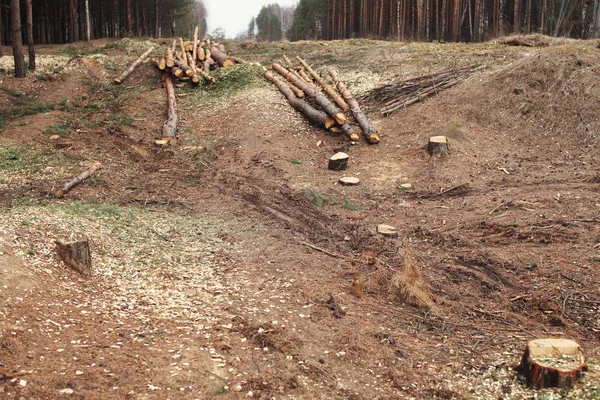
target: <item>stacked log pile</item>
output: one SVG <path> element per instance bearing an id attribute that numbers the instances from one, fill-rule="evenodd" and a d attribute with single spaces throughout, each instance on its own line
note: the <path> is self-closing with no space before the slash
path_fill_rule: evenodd
<path id="1" fill-rule="evenodd" d="M 333 133 L 343 133 L 352 142 L 360 141 L 360 137 L 348 120 L 347 112 L 351 112 L 368 143 L 375 144 L 381 140 L 379 135 L 360 107 L 358 102 L 352 95 L 335 70 L 330 69 L 329 73 L 333 81 L 334 86 L 329 85 L 324 78 L 300 57 L 296 57 L 299 64 L 295 66 L 290 59 L 284 55 L 282 63 L 272 63 L 271 71 L 264 68 L 264 78 L 275 84 L 287 99 L 291 106 L 300 112 L 312 123 Z"/>
<path id="2" fill-rule="evenodd" d="M 444 90 L 458 84 L 474 73 L 486 69 L 487 65 L 472 65 L 464 67 L 448 69 L 432 74 L 425 75 L 382 86 L 372 90 L 362 97 L 361 101 L 373 103 L 385 103 L 381 109 L 382 115 L 387 116 L 399 109 L 404 108 L 422 101 L 427 98 Z"/>

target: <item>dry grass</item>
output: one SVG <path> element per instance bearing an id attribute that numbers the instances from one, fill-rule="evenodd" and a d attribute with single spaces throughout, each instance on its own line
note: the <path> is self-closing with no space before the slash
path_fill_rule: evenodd
<path id="1" fill-rule="evenodd" d="M 434 305 L 430 288 L 423 278 L 420 269 L 412 258 L 408 248 L 404 253 L 404 263 L 402 270 L 393 274 L 389 281 L 388 291 L 390 295 L 399 299 L 413 306 L 430 308 Z"/>

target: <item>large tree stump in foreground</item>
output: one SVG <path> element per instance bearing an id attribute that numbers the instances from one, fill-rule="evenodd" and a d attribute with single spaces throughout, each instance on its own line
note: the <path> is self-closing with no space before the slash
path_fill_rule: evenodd
<path id="1" fill-rule="evenodd" d="M 56 239 L 56 250 L 59 257 L 64 263 L 76 271 L 86 276 L 91 276 L 92 273 L 91 268 L 91 256 L 88 240 L 77 241 L 69 243 L 66 243 Z"/>
<path id="2" fill-rule="evenodd" d="M 537 389 L 548 387 L 571 387 L 575 381 L 581 377 L 583 372 L 587 371 L 587 364 L 581 348 L 576 342 L 566 339 L 537 339 L 529 342 L 523 356 L 520 364 L 517 370 L 520 375 L 524 376 L 528 384 Z"/>

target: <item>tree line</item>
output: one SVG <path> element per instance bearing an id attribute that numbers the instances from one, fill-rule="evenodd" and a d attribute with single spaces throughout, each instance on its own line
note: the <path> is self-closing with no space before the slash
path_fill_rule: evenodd
<path id="1" fill-rule="evenodd" d="M 262 7 L 258 15 L 252 18 L 250 22 L 244 39 L 267 41 L 276 41 L 286 39 L 286 34 L 290 27 L 294 18 L 295 6 L 286 7 L 275 3 Z"/>
<path id="2" fill-rule="evenodd" d="M 296 9 L 291 27 L 288 31 L 288 39 L 293 40 L 305 40 L 316 39 L 327 40 L 353 38 L 352 37 L 424 41 L 454 41 L 479 42 L 509 34 L 519 34 L 540 33 L 548 35 L 578 38 L 600 38 L 600 0 L 300 0 Z"/>

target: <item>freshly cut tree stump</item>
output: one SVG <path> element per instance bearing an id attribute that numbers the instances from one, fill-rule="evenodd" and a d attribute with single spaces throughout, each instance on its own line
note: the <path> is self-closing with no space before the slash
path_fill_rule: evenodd
<path id="1" fill-rule="evenodd" d="M 76 271 L 86 276 L 92 276 L 91 263 L 91 256 L 88 240 L 77 241 L 68 243 L 59 240 L 55 240 L 57 253 L 60 259 L 67 265 Z"/>
<path id="2" fill-rule="evenodd" d="M 360 179 L 355 177 L 342 177 L 339 181 L 340 184 L 344 186 L 355 186 L 359 184 L 360 183 Z"/>
<path id="3" fill-rule="evenodd" d="M 143 60 L 146 57 L 154 50 L 154 47 L 151 47 L 146 50 L 131 66 L 118 77 L 114 79 L 114 83 L 117 84 L 121 84 L 134 70 Z"/>
<path id="4" fill-rule="evenodd" d="M 56 189 L 55 193 L 58 198 L 63 197 L 75 187 L 87 179 L 93 176 L 97 171 L 101 169 L 101 163 L 97 162 L 91 167 L 85 170 L 65 183 L 62 188 Z"/>
<path id="5" fill-rule="evenodd" d="M 338 171 L 342 170 L 346 170 L 348 168 L 348 164 L 349 158 L 348 154 L 342 152 L 338 152 L 331 157 L 329 161 L 328 168 L 330 170 Z"/>
<path id="6" fill-rule="evenodd" d="M 386 237 L 396 238 L 398 237 L 398 233 L 396 228 L 392 226 L 383 224 L 379 224 L 377 227 L 377 232 L 382 235 Z"/>
<path id="7" fill-rule="evenodd" d="M 579 344 L 571 340 L 565 339 L 549 339 L 537 339 L 529 342 L 523 356 L 517 372 L 525 377 L 529 385 L 536 389 L 551 387 L 556 387 L 567 388 L 572 386 L 576 380 L 580 378 L 584 372 L 588 369 L 586 360 Z"/>
<path id="8" fill-rule="evenodd" d="M 433 137 L 430 137 L 427 150 L 431 156 L 438 155 L 444 155 L 448 153 L 448 147 L 447 138 L 444 136 L 437 136 Z"/>

